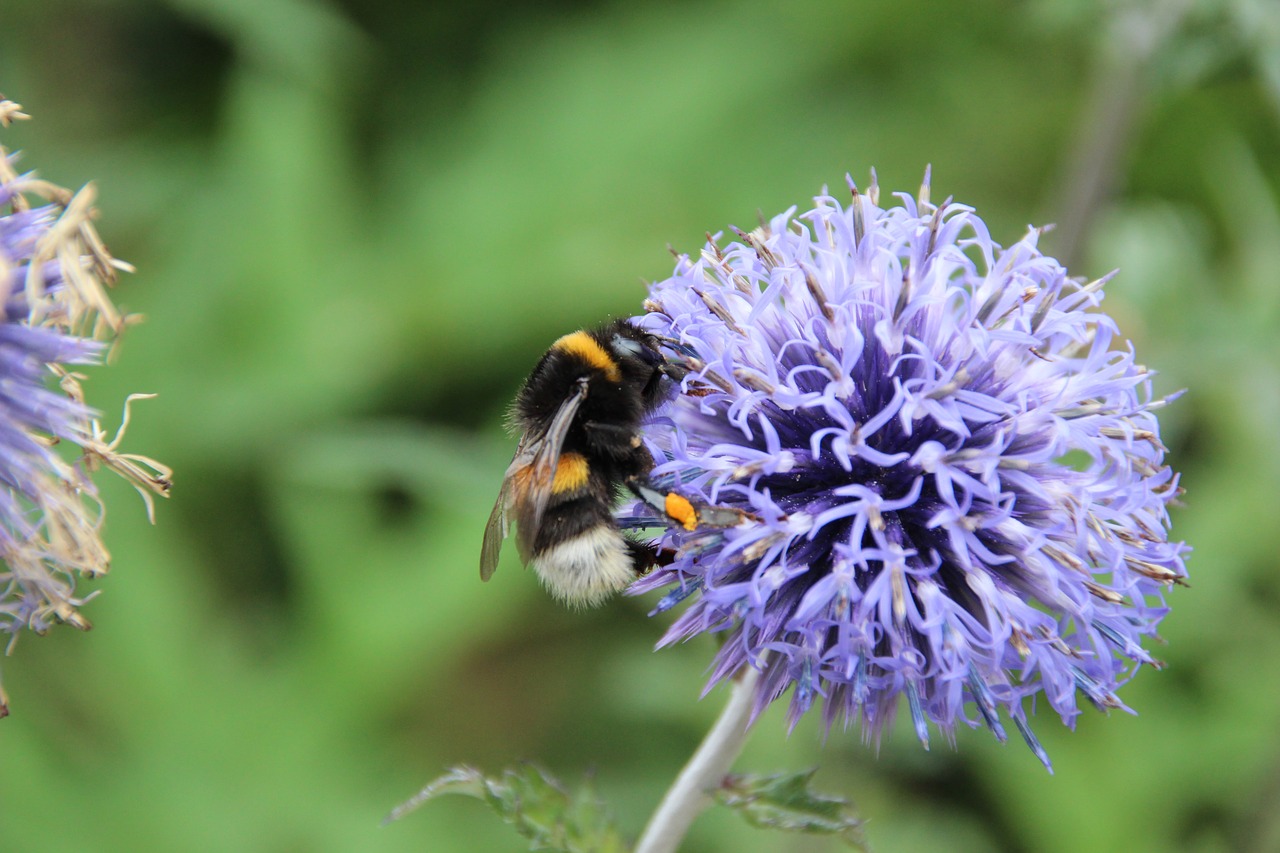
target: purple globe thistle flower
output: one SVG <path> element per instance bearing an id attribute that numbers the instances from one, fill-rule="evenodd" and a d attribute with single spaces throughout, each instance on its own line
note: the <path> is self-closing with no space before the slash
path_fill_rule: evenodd
<path id="1" fill-rule="evenodd" d="M 115 337 L 130 320 L 115 310 L 104 290 L 127 265 L 110 257 L 91 224 L 93 195 L 91 184 L 75 194 L 33 176 L 13 171 L 16 158 L 0 146 L 0 349 L 0 562 L 0 631 L 10 635 L 10 647 L 23 627 L 42 633 L 58 621 L 84 629 L 90 626 L 77 609 L 88 597 L 75 594 L 76 576 L 106 573 L 110 557 L 99 536 L 104 513 L 89 475 L 101 465 L 119 473 L 137 487 L 151 512 L 151 493 L 167 495 L 171 476 L 169 469 L 145 457 L 117 452 L 121 434 L 108 441 L 83 397 L 80 375 L 67 367 L 100 362 L 105 345 L 98 340 Z M 0 98 L 0 127 L 25 116 L 17 104 Z M 70 446 L 80 449 L 79 459 L 66 459 L 60 448 Z M 8 713 L 7 697 L 0 687 L 0 718 Z M 30 198 L 48 203 L 32 207 Z"/>
<path id="2" fill-rule="evenodd" d="M 761 670 L 753 717 L 792 687 L 788 715 L 792 725 L 821 697 L 825 723 L 861 721 L 865 738 L 879 739 L 904 696 L 917 734 L 927 748 L 931 722 L 951 738 L 956 723 L 985 724 L 1004 742 L 1001 708 L 1047 768 L 1050 761 L 1026 722 L 1027 701 L 1042 697 L 1069 727 L 1079 713 L 1078 695 L 1100 709 L 1125 708 L 1115 692 L 1143 664 L 1159 665 L 1140 644 L 1165 614 L 1164 590 L 1185 577 L 1185 544 L 1168 542 L 1166 505 L 1178 494 L 1177 475 L 1164 465 L 1150 377 L 1100 306 L 1108 277 L 1084 284 L 1036 248 L 1037 229 L 1007 249 L 997 245 L 971 207 L 929 201 L 928 174 L 917 198 L 898 193 L 899 204 L 881 209 L 874 174 L 869 194 L 854 188 L 847 208 L 825 194 L 804 214 L 789 210 L 723 248 L 711 237 L 697 260 L 681 256 L 671 278 L 654 284 L 639 326 L 682 343 L 697 355 L 678 396 L 646 432 L 659 464 L 653 473 L 712 503 L 748 509 L 761 520 L 728 530 L 665 532 L 658 544 L 675 552 L 675 560 L 632 585 L 633 594 L 672 586 L 655 613 L 698 594 L 665 634 L 661 646 L 708 632 L 723 636 L 708 688 L 748 666 Z M 621 514 L 639 526 L 647 510 L 638 505 Z"/>

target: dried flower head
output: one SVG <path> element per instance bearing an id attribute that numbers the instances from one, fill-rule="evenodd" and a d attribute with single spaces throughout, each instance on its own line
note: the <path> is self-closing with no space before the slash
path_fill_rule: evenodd
<path id="1" fill-rule="evenodd" d="M 76 576 L 106 573 L 110 557 L 99 536 L 104 514 L 89 474 L 101 465 L 118 472 L 139 489 L 150 510 L 151 494 L 167 495 L 172 472 L 147 457 L 118 453 L 119 433 L 109 442 L 83 397 L 80 375 L 67 368 L 101 361 L 105 341 L 114 339 L 131 319 L 117 312 L 104 290 L 127 265 L 110 257 L 92 225 L 93 186 L 74 193 L 13 169 L 16 157 L 0 146 L 0 296 L 5 314 L 0 322 L 0 562 L 0 631 L 10 634 L 10 647 L 23 627 L 42 633 L 58 621 L 83 629 L 91 627 L 77 609 L 87 598 L 75 595 Z M 0 98 L 0 127 L 26 117 L 18 104 Z M 62 450 L 69 445 L 79 449 L 79 458 L 67 459 Z M 0 717 L 7 713 L 7 698 L 0 687 Z"/>
<path id="2" fill-rule="evenodd" d="M 963 204 L 929 202 L 928 175 L 917 198 L 899 193 L 899 204 L 881 209 L 874 177 L 867 195 L 854 188 L 847 208 L 825 195 L 805 214 L 789 210 L 723 247 L 712 237 L 698 258 L 680 257 L 672 277 L 653 285 L 640 325 L 696 351 L 680 394 L 646 431 L 662 476 L 710 502 L 750 509 L 762 521 L 726 531 L 665 531 L 659 544 L 676 551 L 675 561 L 635 583 L 633 593 L 672 586 L 658 611 L 697 593 L 663 638 L 663 645 L 712 631 L 723 635 L 710 684 L 751 665 L 762 670 L 755 714 L 792 687 L 788 715 L 793 725 L 821 696 L 825 722 L 860 720 L 865 737 L 879 738 L 904 695 L 917 733 L 927 747 L 931 722 L 950 737 L 956 723 L 985 724 L 1003 741 L 1002 709 L 1047 767 L 1050 761 L 1026 722 L 1027 702 L 1039 695 L 1071 726 L 1081 695 L 1099 709 L 1124 708 L 1115 690 L 1152 658 L 1141 645 L 1166 612 L 1164 591 L 1184 578 L 1185 544 L 1168 542 L 1166 505 L 1178 494 L 1177 476 L 1164 464 L 1150 377 L 1099 306 L 1106 278 L 1084 283 L 1036 249 L 1037 230 L 1006 249 L 993 242 L 983 221 Z M 621 513 L 639 525 L 639 505 Z"/>

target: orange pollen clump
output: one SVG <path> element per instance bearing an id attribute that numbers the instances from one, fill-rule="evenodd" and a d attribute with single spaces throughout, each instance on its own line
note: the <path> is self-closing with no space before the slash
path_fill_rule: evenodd
<path id="1" fill-rule="evenodd" d="M 687 530 L 691 531 L 697 528 L 697 514 L 690 501 L 674 492 L 669 492 L 665 500 L 665 510 L 668 516 L 678 522 Z"/>

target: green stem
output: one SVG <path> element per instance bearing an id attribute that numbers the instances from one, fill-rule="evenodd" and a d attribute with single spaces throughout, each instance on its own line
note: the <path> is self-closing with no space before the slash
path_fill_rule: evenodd
<path id="1" fill-rule="evenodd" d="M 748 665 L 741 677 L 734 681 L 729 700 L 716 722 L 667 792 L 636 845 L 634 853 L 674 853 L 695 818 L 712 803 L 710 792 L 716 788 L 731 768 L 746 741 L 747 725 L 759 672 Z"/>

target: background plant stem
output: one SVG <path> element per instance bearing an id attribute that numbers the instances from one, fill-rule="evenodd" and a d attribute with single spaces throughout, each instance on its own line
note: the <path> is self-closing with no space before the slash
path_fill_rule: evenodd
<path id="1" fill-rule="evenodd" d="M 1185 0 L 1173 0 L 1159 4 L 1139 5 L 1110 20 L 1107 35 L 1101 42 L 1090 95 L 1065 172 L 1065 178 L 1055 194 L 1055 254 L 1070 270 L 1081 260 L 1082 249 L 1099 211 L 1113 194 L 1124 173 L 1124 165 L 1133 138 L 1146 115 L 1154 57 L 1180 26 L 1191 4 Z"/>

